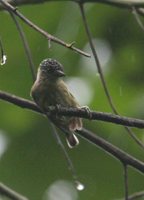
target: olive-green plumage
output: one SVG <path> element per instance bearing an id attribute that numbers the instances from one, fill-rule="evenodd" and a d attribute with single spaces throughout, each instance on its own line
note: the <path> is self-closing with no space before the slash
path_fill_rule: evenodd
<path id="1" fill-rule="evenodd" d="M 63 70 L 63 66 L 58 62 L 55 60 L 49 58 L 42 61 L 38 70 L 37 77 L 37 78 L 31 90 L 31 95 L 37 104 L 44 112 L 48 111 L 49 106 L 56 106 L 71 107 L 76 108 L 80 107 L 78 103 L 74 97 L 70 92 L 61 77 L 65 75 Z M 80 118 L 74 117 L 57 116 L 55 115 L 50 118 L 55 125 L 63 131 L 65 132 L 67 140 L 69 146 L 72 147 L 78 144 L 79 143 L 74 133 L 74 131 L 82 129 L 82 121 Z"/>

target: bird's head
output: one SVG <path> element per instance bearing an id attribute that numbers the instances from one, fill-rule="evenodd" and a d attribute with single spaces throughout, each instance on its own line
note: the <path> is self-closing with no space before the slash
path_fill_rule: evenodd
<path id="1" fill-rule="evenodd" d="M 54 78 L 56 79 L 60 77 L 65 76 L 65 75 L 62 64 L 61 64 L 57 61 L 55 59 L 47 58 L 48 59 L 44 59 L 40 64 L 39 69 L 41 73 L 41 75 L 43 75 L 49 78 Z"/>

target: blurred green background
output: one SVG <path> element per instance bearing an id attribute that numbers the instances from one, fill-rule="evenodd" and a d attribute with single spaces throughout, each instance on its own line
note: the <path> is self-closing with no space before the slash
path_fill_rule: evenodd
<path id="1" fill-rule="evenodd" d="M 71 150 L 66 147 L 73 161 L 81 182 L 85 185 L 85 190 L 77 192 L 72 184 L 72 177 L 64 157 L 53 136 L 48 122 L 44 117 L 25 109 L 23 109 L 0 100 L 0 181 L 32 200 L 46 199 L 51 200 L 61 199 L 66 200 L 86 199 L 95 200 L 114 200 L 122 198 L 124 194 L 123 168 L 121 163 L 103 151 L 86 141 L 80 139 L 80 145 L 76 148 Z M 91 31 L 93 36 L 93 40 L 101 62 L 107 83 L 115 104 L 122 115 L 140 118 L 144 118 L 144 111 L 143 107 L 144 97 L 144 58 L 143 54 L 144 46 L 144 33 L 138 25 L 134 17 L 130 11 L 113 7 L 97 4 L 86 4 L 85 9 Z M 66 80 L 68 85 L 79 101 L 81 105 L 88 105 L 91 109 L 106 112 L 111 112 L 110 108 L 104 93 L 97 70 L 94 63 L 93 58 L 86 58 L 57 44 L 51 43 L 51 49 L 48 48 L 48 41 L 42 36 L 20 21 L 24 29 L 32 52 L 33 58 L 36 68 L 43 59 L 49 57 L 55 58 L 63 64 L 67 76 Z M 67 42 L 76 41 L 76 46 L 90 53 L 91 52 L 83 25 L 81 16 L 78 5 L 71 2 L 51 2 L 45 4 L 22 6 L 18 8 L 24 15 L 45 30 L 57 37 Z M 27 60 L 19 34 L 9 14 L 5 12 L 0 12 L 0 33 L 7 57 L 7 61 L 6 65 L 0 66 L 0 90 L 6 91 L 25 98 L 30 99 L 30 89 L 32 85 L 32 78 Z M 85 127 L 131 154 L 144 161 L 143 151 L 128 135 L 122 126 L 96 121 L 83 120 Z M 129 194 L 144 189 L 144 179 L 143 175 L 129 168 Z M 135 133 L 141 141 L 144 141 L 143 130 L 134 129 Z M 65 144 L 64 136 L 61 133 L 61 137 Z"/>

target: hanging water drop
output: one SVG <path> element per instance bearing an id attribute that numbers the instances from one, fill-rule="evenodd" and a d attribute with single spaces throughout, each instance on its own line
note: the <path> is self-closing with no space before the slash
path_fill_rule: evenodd
<path id="1" fill-rule="evenodd" d="M 75 181 L 76 188 L 79 192 L 80 191 L 84 190 L 85 186 L 81 183 L 79 181 Z"/>
<path id="2" fill-rule="evenodd" d="M 6 64 L 7 56 L 5 55 L 3 55 L 0 63 L 2 65 Z"/>

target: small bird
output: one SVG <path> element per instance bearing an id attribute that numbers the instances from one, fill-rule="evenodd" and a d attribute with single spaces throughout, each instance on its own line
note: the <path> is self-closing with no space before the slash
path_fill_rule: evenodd
<path id="1" fill-rule="evenodd" d="M 31 89 L 31 95 L 34 100 L 39 107 L 44 113 L 48 113 L 51 106 L 60 106 L 68 108 L 80 108 L 80 106 L 73 95 L 71 94 L 62 78 L 65 75 L 62 64 L 55 60 L 50 58 L 47 58 L 41 62 L 38 69 L 36 81 L 34 83 Z M 82 121 L 82 119 L 77 117 L 70 117 L 54 115 L 50 115 L 49 118 L 56 126 L 66 134 L 66 140 L 68 144 L 69 147 L 72 148 L 80 143 L 79 142 L 79 141 L 75 134 L 76 129 L 77 130 L 81 130 L 83 126 Z"/>

